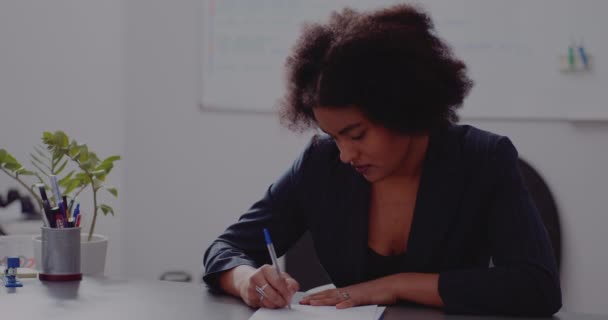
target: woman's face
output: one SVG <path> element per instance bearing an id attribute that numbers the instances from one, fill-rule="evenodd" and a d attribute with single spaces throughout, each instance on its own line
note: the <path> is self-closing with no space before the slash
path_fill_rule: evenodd
<path id="1" fill-rule="evenodd" d="M 331 108 L 325 107 L 315 107 L 313 111 L 318 127 L 333 138 L 339 148 L 341 161 L 352 166 L 370 182 L 377 182 L 393 175 L 398 175 L 404 171 L 412 137 L 396 133 L 380 125 L 370 122 L 358 108 L 354 107 Z"/>

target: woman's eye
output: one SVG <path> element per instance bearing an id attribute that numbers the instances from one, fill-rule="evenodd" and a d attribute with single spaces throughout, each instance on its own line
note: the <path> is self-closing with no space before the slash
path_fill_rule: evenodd
<path id="1" fill-rule="evenodd" d="M 360 140 L 364 138 L 365 134 L 365 132 L 363 132 L 357 135 L 352 137 L 351 139 L 354 140 Z"/>

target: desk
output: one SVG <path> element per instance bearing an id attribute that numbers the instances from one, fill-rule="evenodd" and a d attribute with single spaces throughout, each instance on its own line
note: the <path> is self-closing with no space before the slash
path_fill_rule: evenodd
<path id="1" fill-rule="evenodd" d="M 139 319 L 150 320 L 159 319 L 180 320 L 184 319 L 247 320 L 254 311 L 233 297 L 210 294 L 203 285 L 162 281 L 121 280 L 85 277 L 81 282 L 60 283 L 42 282 L 36 279 L 23 279 L 24 287 L 17 288 L 15 292 L 10 292 L 3 285 L 0 289 L 0 314 L 7 319 L 25 319 L 98 320 Z M 399 307 L 389 307 L 385 313 L 384 320 L 404 319 L 413 320 L 440 320 L 509 319 L 504 317 L 479 317 L 446 315 L 439 311 L 423 308 Z M 589 315 L 561 312 L 553 319 L 566 320 L 608 320 L 608 316 Z"/>

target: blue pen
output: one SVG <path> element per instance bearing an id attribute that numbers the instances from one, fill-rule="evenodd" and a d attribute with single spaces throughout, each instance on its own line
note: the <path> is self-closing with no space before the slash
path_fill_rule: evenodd
<path id="1" fill-rule="evenodd" d="M 587 69 L 589 68 L 587 56 L 583 46 L 581 44 L 578 48 L 579 50 L 579 54 L 582 62 L 585 69 Z"/>
<path id="2" fill-rule="evenodd" d="M 281 270 L 279 265 L 277 259 L 276 253 L 269 233 L 267 229 L 265 228 L 264 227 L 263 231 L 267 248 L 269 252 L 273 265 L 275 268 L 279 277 L 281 277 Z M 291 301 L 290 301 L 287 306 L 290 310 L 291 308 Z"/>
<path id="3" fill-rule="evenodd" d="M 80 214 L 80 205 L 81 204 L 77 203 L 76 208 L 74 210 L 72 217 L 73 217 L 75 221 Z"/>

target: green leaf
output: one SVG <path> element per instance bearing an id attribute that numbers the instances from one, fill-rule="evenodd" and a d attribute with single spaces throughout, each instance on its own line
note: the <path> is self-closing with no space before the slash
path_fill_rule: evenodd
<path id="1" fill-rule="evenodd" d="M 67 135 L 62 131 L 57 131 L 53 134 L 54 138 L 54 144 L 59 148 L 67 148 L 69 144 L 69 139 Z"/>
<path id="2" fill-rule="evenodd" d="M 106 187 L 108 188 L 104 188 L 115 197 L 118 197 L 118 192 L 116 188 L 114 187 Z"/>
<path id="3" fill-rule="evenodd" d="M 80 152 L 80 148 L 79 147 L 75 141 L 72 141 L 69 146 L 68 149 L 68 156 L 73 159 L 76 159 Z"/>
<path id="4" fill-rule="evenodd" d="M 66 195 L 69 194 L 77 188 L 79 188 L 83 186 L 82 183 L 82 181 L 75 179 L 74 180 L 70 180 L 65 188 L 65 190 L 64 192 Z"/>
<path id="5" fill-rule="evenodd" d="M 89 152 L 89 160 L 94 168 L 95 167 L 99 164 L 100 161 L 97 155 L 93 152 Z"/>
<path id="6" fill-rule="evenodd" d="M 53 134 L 51 132 L 47 131 L 46 130 L 43 134 L 42 140 L 44 144 L 48 145 L 53 143 Z"/>
<path id="7" fill-rule="evenodd" d="M 88 159 L 87 161 L 81 162 L 80 167 L 83 171 L 89 172 L 89 171 L 93 170 L 94 166 L 92 161 L 90 160 L 92 159 Z"/>
<path id="8" fill-rule="evenodd" d="M 106 214 L 107 216 L 108 212 L 112 214 L 112 216 L 114 216 L 114 212 L 113 208 L 108 205 L 104 204 L 100 204 L 99 207 L 103 212 L 105 216 Z"/>
<path id="9" fill-rule="evenodd" d="M 116 156 L 115 154 L 115 156 L 111 156 L 103 160 L 96 169 L 99 169 L 107 171 L 105 172 L 108 173 L 109 173 L 113 167 L 113 162 L 121 159 L 120 156 Z"/>
<path id="10" fill-rule="evenodd" d="M 89 153 L 88 148 L 86 145 L 82 145 L 81 147 L 80 145 L 80 151 L 78 156 L 78 160 L 81 164 L 82 163 L 86 162 L 89 158 Z"/>
<path id="11" fill-rule="evenodd" d="M 2 149 L 4 152 L 2 156 L 2 162 L 0 162 L 1 163 L 15 165 L 19 166 L 17 168 L 21 166 L 17 160 L 9 153 Z"/>
<path id="12" fill-rule="evenodd" d="M 105 171 L 103 172 L 106 173 L 106 174 L 110 172 L 113 167 L 113 164 L 111 163 L 106 163 L 102 162 L 102 163 L 94 169 L 99 170 Z"/>
<path id="13" fill-rule="evenodd" d="M 5 161 L 6 155 L 9 153 L 4 149 L 0 149 L 0 167 Z"/>
<path id="14" fill-rule="evenodd" d="M 75 171 L 73 170 L 72 170 L 64 177 L 58 181 L 59 186 L 63 187 L 67 187 L 71 182 L 71 178 Z"/>
<path id="15" fill-rule="evenodd" d="M 61 166 L 53 172 L 57 175 L 61 173 L 66 166 L 68 162 L 68 160 L 65 160 Z"/>
<path id="16" fill-rule="evenodd" d="M 96 191 L 97 190 L 102 186 L 102 181 L 99 181 L 101 180 L 96 178 L 92 181 L 93 187 Z"/>
<path id="17" fill-rule="evenodd" d="M 24 167 L 24 170 L 19 173 L 21 175 L 32 176 L 36 174 L 32 171 L 28 170 L 27 170 Z"/>
<path id="18" fill-rule="evenodd" d="M 110 156 L 103 160 L 103 162 L 111 162 L 111 163 L 115 161 L 119 160 L 122 158 L 118 155 L 112 155 L 114 156 Z"/>
<path id="19" fill-rule="evenodd" d="M 103 170 L 94 170 L 96 171 L 92 171 L 91 173 L 94 177 L 96 180 L 105 181 L 106 176 L 106 172 Z M 97 184 L 100 186 L 101 186 L 101 183 Z"/>
<path id="20" fill-rule="evenodd" d="M 15 172 L 20 169 L 24 167 L 23 166 L 17 162 L 5 162 L 3 167 L 13 172 Z"/>
<path id="21" fill-rule="evenodd" d="M 79 181 L 80 181 L 81 185 L 87 185 L 91 183 L 92 182 L 89 176 L 82 172 L 80 172 L 76 174 L 75 179 Z"/>

